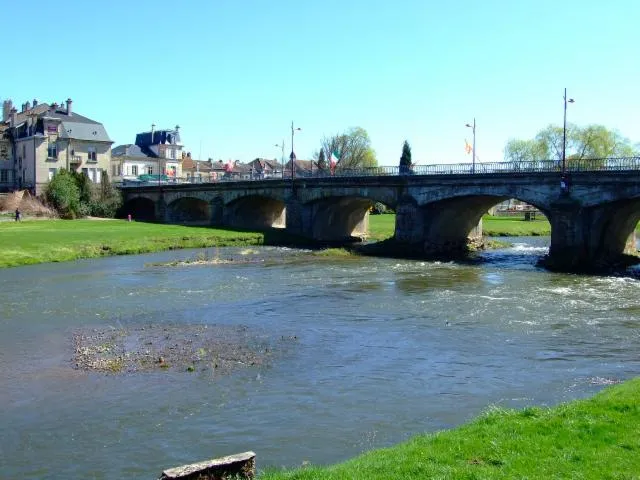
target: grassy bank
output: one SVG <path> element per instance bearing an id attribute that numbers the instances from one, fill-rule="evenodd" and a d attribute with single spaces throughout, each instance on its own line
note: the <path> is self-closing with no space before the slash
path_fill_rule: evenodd
<path id="1" fill-rule="evenodd" d="M 549 236 L 551 233 L 551 227 L 549 221 L 543 217 L 539 217 L 534 220 L 528 221 L 524 221 L 524 217 L 502 217 L 486 215 L 483 218 L 483 234 L 486 236 Z"/>
<path id="2" fill-rule="evenodd" d="M 543 217 L 530 221 L 524 221 L 524 216 L 518 217 L 498 217 L 486 215 L 483 218 L 483 232 L 485 236 L 541 236 L 550 235 L 551 231 L 550 225 L 547 219 Z M 381 215 L 370 215 L 369 222 L 369 227 L 370 239 L 378 241 L 392 237 L 394 233 L 395 219 L 395 214 L 385 214 Z"/>
<path id="3" fill-rule="evenodd" d="M 18 222 L 0 222 L 0 267 L 7 267 L 48 262 L 58 262 L 103 256 L 145 253 L 172 249 L 223 246 L 259 245 L 265 242 L 265 235 L 261 233 L 205 228 L 130 222 L 119 220 L 37 220 Z"/>
<path id="4" fill-rule="evenodd" d="M 307 467 L 298 470 L 264 472 L 259 478 L 263 480 L 321 479 L 326 480 L 350 479 L 354 480 L 411 479 L 437 478 L 442 479 L 535 479 L 558 478 L 593 479 L 638 479 L 640 470 L 640 408 L 637 399 L 640 394 L 640 379 L 634 379 L 623 384 L 608 388 L 588 400 L 577 401 L 550 408 L 528 408 L 520 411 L 497 409 L 491 410 L 474 421 L 456 429 L 417 437 L 391 448 L 371 451 L 344 463 L 323 468 Z"/>

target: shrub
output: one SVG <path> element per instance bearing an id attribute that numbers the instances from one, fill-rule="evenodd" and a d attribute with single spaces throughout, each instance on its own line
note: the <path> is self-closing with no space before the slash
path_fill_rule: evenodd
<path id="1" fill-rule="evenodd" d="M 64 169 L 59 169 L 48 184 L 45 191 L 45 199 L 52 207 L 56 209 L 59 214 L 62 218 L 71 219 L 76 218 L 80 213 L 80 192 L 76 180 L 75 175 Z"/>

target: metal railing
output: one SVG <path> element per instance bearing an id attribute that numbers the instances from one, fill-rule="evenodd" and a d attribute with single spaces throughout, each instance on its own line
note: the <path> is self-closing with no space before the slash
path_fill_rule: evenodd
<path id="1" fill-rule="evenodd" d="M 448 175 L 470 175 L 524 173 L 562 173 L 562 162 L 557 160 L 545 160 L 541 161 L 503 162 L 466 163 L 448 164 L 416 165 L 410 168 L 395 166 L 385 166 L 354 168 L 337 168 L 332 171 L 328 169 L 302 170 L 295 171 L 295 180 L 314 178 L 348 178 L 377 176 Z M 606 172 L 640 170 L 640 156 L 630 157 L 591 159 L 566 159 L 566 173 L 608 171 Z M 257 175 L 226 175 L 215 179 L 211 178 L 190 177 L 178 178 L 171 177 L 167 180 L 143 182 L 137 181 L 123 181 L 121 186 L 127 187 L 175 184 L 194 184 L 228 182 L 245 181 L 291 181 L 291 173 L 285 172 L 284 177 L 279 174 L 267 178 Z"/>

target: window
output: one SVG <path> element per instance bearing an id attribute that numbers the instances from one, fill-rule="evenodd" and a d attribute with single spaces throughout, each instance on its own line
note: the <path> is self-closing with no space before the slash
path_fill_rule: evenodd
<path id="1" fill-rule="evenodd" d="M 153 167 L 151 166 L 146 166 L 146 173 L 149 175 L 153 175 Z"/>
<path id="2" fill-rule="evenodd" d="M 102 169 L 98 168 L 96 169 L 95 170 L 95 183 L 101 183 L 102 175 Z"/>
<path id="3" fill-rule="evenodd" d="M 89 177 L 89 173 L 88 168 L 82 168 L 82 174 L 83 174 L 88 177 Z"/>
<path id="4" fill-rule="evenodd" d="M 88 155 L 87 160 L 90 162 L 95 162 L 97 161 L 97 157 L 96 148 L 91 146 L 87 148 Z"/>
<path id="5" fill-rule="evenodd" d="M 8 182 L 8 174 L 9 170 L 3 170 L 5 169 L 1 170 L 0 171 L 0 182 Z"/>
<path id="6" fill-rule="evenodd" d="M 138 167 L 137 165 L 133 165 L 131 169 L 132 172 L 132 176 L 133 175 L 137 176 L 138 174 Z"/>
<path id="7" fill-rule="evenodd" d="M 53 159 L 57 159 L 57 144 L 54 142 L 49 141 L 47 151 L 47 157 Z"/>
<path id="8" fill-rule="evenodd" d="M 175 149 L 171 148 L 170 150 L 169 148 L 169 158 L 174 159 L 176 158 L 176 153 Z"/>
<path id="9" fill-rule="evenodd" d="M 117 165 L 113 164 L 115 165 L 112 165 L 112 175 L 113 177 L 117 176 Z"/>
<path id="10" fill-rule="evenodd" d="M 48 175 L 49 180 L 52 180 L 56 172 L 56 168 L 49 168 Z"/>

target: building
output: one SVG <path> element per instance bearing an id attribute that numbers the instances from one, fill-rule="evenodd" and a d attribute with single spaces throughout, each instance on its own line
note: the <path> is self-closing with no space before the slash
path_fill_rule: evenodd
<path id="1" fill-rule="evenodd" d="M 301 160 L 295 159 L 294 167 L 295 177 L 300 177 L 311 176 L 315 173 L 317 175 L 319 171 L 318 166 L 316 161 L 312 160 Z M 284 174 L 284 178 L 291 178 L 292 174 L 292 163 L 290 159 L 285 165 Z"/>
<path id="2" fill-rule="evenodd" d="M 108 171 L 111 160 L 111 142 L 103 124 L 83 116 L 73 111 L 73 101 L 67 98 L 66 105 L 39 103 L 35 100 L 23 104 L 19 113 L 10 100 L 3 102 L 3 118 L 0 127 L 0 188 L 5 190 L 28 189 L 37 194 L 41 193 L 56 171 L 62 168 L 85 173 L 92 182 L 100 183 L 103 171 Z"/>
<path id="3" fill-rule="evenodd" d="M 271 160 L 262 158 L 258 158 L 248 163 L 248 164 L 253 174 L 253 177 L 261 179 L 266 178 L 273 178 L 282 177 L 283 170 L 281 164 L 275 160 Z"/>
<path id="4" fill-rule="evenodd" d="M 179 125 L 172 129 L 156 130 L 153 124 L 150 131 L 137 134 L 135 144 L 119 145 L 113 149 L 111 166 L 113 178 L 117 181 L 139 180 L 141 175 L 147 176 L 154 175 L 169 181 L 174 181 L 182 177 L 183 146 L 180 139 Z"/>
<path id="5" fill-rule="evenodd" d="M 192 159 L 191 154 L 187 153 L 183 158 L 182 166 L 182 170 L 185 180 L 192 183 L 209 182 L 214 182 L 222 179 L 226 172 L 224 163 L 220 160 L 216 162 L 211 159 L 205 161 Z"/>

